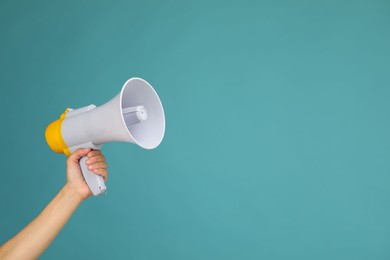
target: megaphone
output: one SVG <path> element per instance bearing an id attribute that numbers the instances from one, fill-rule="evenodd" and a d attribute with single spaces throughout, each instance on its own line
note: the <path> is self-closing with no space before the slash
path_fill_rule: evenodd
<path id="1" fill-rule="evenodd" d="M 164 137 L 165 129 L 165 117 L 162 104 L 156 92 L 148 82 L 140 78 L 131 78 L 125 82 L 119 94 L 111 100 L 99 107 L 92 105 L 73 110 L 68 108 L 64 112 L 59 119 L 49 124 L 45 132 L 46 141 L 49 146 L 54 152 L 63 153 L 68 156 L 79 148 L 101 149 L 102 144 L 110 142 L 127 142 L 136 144 L 145 149 L 153 149 L 159 145 Z M 94 196 L 105 194 L 106 188 L 103 178 L 88 170 L 86 163 L 87 157 L 85 156 L 80 161 L 80 165 L 83 176 Z"/>

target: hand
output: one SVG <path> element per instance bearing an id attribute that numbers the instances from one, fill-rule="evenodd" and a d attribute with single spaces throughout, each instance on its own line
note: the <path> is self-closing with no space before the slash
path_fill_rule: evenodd
<path id="1" fill-rule="evenodd" d="M 72 154 L 68 157 L 67 162 L 67 186 L 72 190 L 78 194 L 82 200 L 87 198 L 92 195 L 92 193 L 83 177 L 79 164 L 79 160 L 84 156 L 88 156 L 90 158 L 86 161 L 89 170 L 94 172 L 94 173 L 103 177 L 106 182 L 108 173 L 107 170 L 107 164 L 105 158 L 99 150 L 83 149 L 78 149 Z"/>

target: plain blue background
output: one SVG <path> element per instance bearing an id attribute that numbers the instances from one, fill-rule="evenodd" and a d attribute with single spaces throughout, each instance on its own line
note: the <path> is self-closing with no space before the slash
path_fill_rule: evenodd
<path id="1" fill-rule="evenodd" d="M 390 1 L 39 1 L 1 0 L 0 5 L 0 104 L 1 116 L 0 139 L 1 186 L 0 244 L 12 237 L 39 213 L 65 182 L 65 156 L 53 153 L 47 146 L 44 137 L 45 127 L 68 107 L 76 108 L 91 104 L 101 105 L 116 95 L 126 80 L 134 76 L 143 77 L 155 87 L 164 105 L 167 123 L 166 136 L 161 146 L 150 152 L 122 142 L 103 146 L 110 168 L 107 197 L 90 198 L 80 207 L 41 259 L 355 259 L 390 259 L 389 157 L 390 153 L 390 84 Z"/>

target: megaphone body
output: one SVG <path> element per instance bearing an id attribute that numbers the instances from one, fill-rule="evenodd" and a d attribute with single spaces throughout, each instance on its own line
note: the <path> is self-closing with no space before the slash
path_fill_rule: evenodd
<path id="1" fill-rule="evenodd" d="M 68 156 L 79 148 L 101 149 L 102 144 L 110 142 L 127 142 L 136 144 L 145 149 L 152 149 L 158 146 L 161 142 L 164 136 L 165 130 L 165 117 L 163 108 L 160 100 L 157 94 L 151 85 L 141 78 L 130 78 L 124 85 L 118 95 L 108 102 L 103 105 L 98 107 L 91 105 L 74 110 L 68 108 L 59 118 L 48 126 L 45 133 L 46 140 L 50 148 L 57 153 L 63 153 Z M 103 178 L 88 170 L 85 162 L 88 157 L 83 157 L 80 161 L 80 165 L 84 178 L 92 192 L 95 196 L 105 194 L 106 188 Z"/>

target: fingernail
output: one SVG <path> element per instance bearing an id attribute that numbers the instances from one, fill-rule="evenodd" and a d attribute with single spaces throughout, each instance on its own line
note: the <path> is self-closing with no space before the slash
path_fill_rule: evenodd
<path id="1" fill-rule="evenodd" d="M 93 170 L 93 167 L 92 166 L 88 166 L 88 168 L 89 170 Z"/>

